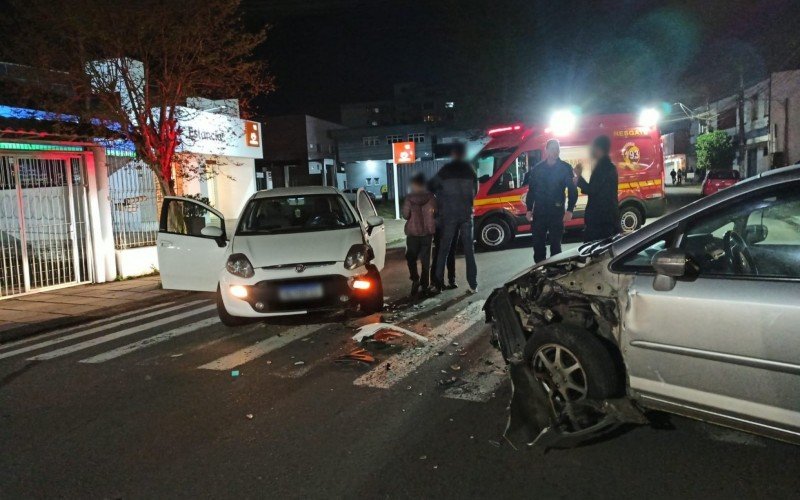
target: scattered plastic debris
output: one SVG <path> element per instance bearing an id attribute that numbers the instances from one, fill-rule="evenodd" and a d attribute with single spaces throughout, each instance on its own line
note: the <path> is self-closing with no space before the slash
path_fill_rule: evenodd
<path id="1" fill-rule="evenodd" d="M 499 448 L 501 445 L 501 443 L 497 441 L 491 440 L 487 441 L 493 446 Z"/>
<path id="2" fill-rule="evenodd" d="M 171 355 L 172 358 L 175 358 L 183 356 L 183 353 L 179 353 Z"/>
<path id="3" fill-rule="evenodd" d="M 455 364 L 454 364 L 450 366 L 450 369 L 454 371 L 458 371 L 462 369 L 461 368 L 459 365 Z"/>
<path id="4" fill-rule="evenodd" d="M 427 458 L 427 456 L 425 455 L 423 455 L 418 458 L 421 460 L 426 460 Z"/>
<path id="5" fill-rule="evenodd" d="M 238 370 L 232 370 L 231 372 L 231 376 L 234 378 L 236 378 L 240 376 L 240 371 Z"/>
<path id="6" fill-rule="evenodd" d="M 300 366 L 305 364 L 305 362 L 303 361 L 298 361 L 294 363 L 294 366 Z"/>
<path id="7" fill-rule="evenodd" d="M 426 337 L 389 323 L 381 323 L 380 322 L 366 325 L 359 328 L 357 333 L 351 338 L 359 343 L 366 338 L 374 336 L 377 333 L 382 330 L 388 330 L 397 332 L 411 337 L 420 342 L 427 342 L 428 340 Z"/>
<path id="8" fill-rule="evenodd" d="M 252 420 L 254 417 L 255 416 L 251 413 L 249 413 L 245 415 L 248 420 Z"/>
<path id="9" fill-rule="evenodd" d="M 333 361 L 338 363 L 361 362 L 359 363 L 371 364 L 375 362 L 375 358 L 364 348 L 359 347 L 354 349 L 346 354 L 338 357 Z"/>

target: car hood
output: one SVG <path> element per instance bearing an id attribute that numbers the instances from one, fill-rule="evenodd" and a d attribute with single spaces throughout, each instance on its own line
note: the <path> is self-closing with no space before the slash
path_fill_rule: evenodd
<path id="1" fill-rule="evenodd" d="M 579 263 L 581 267 L 594 264 L 599 260 L 598 257 L 605 254 L 610 251 L 613 243 L 622 236 L 617 236 L 607 239 L 583 244 L 571 249 L 555 255 L 529 268 L 523 270 L 510 279 L 508 283 L 514 282 L 519 278 L 526 275 L 539 268 L 559 268 L 568 263 Z"/>
<path id="2" fill-rule="evenodd" d="M 244 253 L 255 268 L 292 264 L 324 262 L 340 262 L 344 261 L 349 249 L 354 245 L 364 242 L 362 231 L 360 227 L 353 227 L 344 229 L 268 235 L 234 236 L 232 248 L 232 253 Z"/>

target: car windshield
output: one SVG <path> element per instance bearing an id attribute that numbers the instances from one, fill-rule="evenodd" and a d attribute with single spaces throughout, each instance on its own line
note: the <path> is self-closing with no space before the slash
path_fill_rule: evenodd
<path id="1" fill-rule="evenodd" d="M 323 194 L 259 198 L 250 201 L 243 212 L 236 235 L 273 234 L 292 233 L 331 230 L 357 226 L 358 222 L 342 196 Z"/>
<path id="2" fill-rule="evenodd" d="M 505 161 L 513 152 L 515 148 L 504 148 L 502 149 L 492 149 L 481 151 L 473 160 L 476 173 L 479 179 L 490 179 Z"/>

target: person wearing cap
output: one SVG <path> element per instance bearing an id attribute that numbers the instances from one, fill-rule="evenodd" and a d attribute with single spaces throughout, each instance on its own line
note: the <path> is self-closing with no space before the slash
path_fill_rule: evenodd
<path id="1" fill-rule="evenodd" d="M 594 139 L 590 152 L 594 164 L 588 181 L 582 177 L 583 166 L 579 165 L 574 168 L 577 176 L 577 185 L 588 198 L 584 216 L 584 241 L 593 241 L 608 238 L 621 232 L 618 204 L 618 176 L 617 169 L 609 157 L 611 142 L 608 136 L 602 135 Z"/>
<path id="2" fill-rule="evenodd" d="M 528 192 L 526 196 L 527 220 L 531 222 L 534 256 L 534 261 L 538 263 L 547 257 L 546 247 L 549 240 L 551 257 L 561 252 L 561 241 L 566 223 L 571 219 L 578 196 L 572 167 L 560 158 L 560 145 L 557 140 L 552 139 L 547 142 L 545 150 L 546 158 L 532 168 L 528 176 Z M 565 190 L 568 194 L 565 204 Z"/>

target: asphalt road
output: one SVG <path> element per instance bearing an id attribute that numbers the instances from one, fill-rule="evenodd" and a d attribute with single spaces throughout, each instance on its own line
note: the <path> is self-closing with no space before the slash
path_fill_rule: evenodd
<path id="1" fill-rule="evenodd" d="M 797 447 L 677 417 L 663 417 L 658 427 L 632 427 L 612 438 L 579 449 L 549 451 L 514 449 L 502 440 L 509 389 L 496 353 L 489 346 L 479 306 L 491 290 L 531 262 L 528 237 L 507 251 L 479 254 L 480 294 L 467 297 L 462 288 L 418 304 L 403 301 L 408 285 L 401 251 L 390 252 L 384 280 L 390 308 L 385 317 L 430 339 L 426 345 L 405 337 L 388 346 L 367 345 L 376 358 L 373 364 L 336 363 L 336 357 L 353 350 L 356 321 L 314 316 L 277 325 L 255 324 L 233 330 L 218 324 L 210 297 L 203 295 L 60 332 L 0 346 L 0 498 L 62 497 L 69 498 L 250 498 L 520 497 L 779 498 L 794 496 L 800 488 L 800 454 Z"/>

